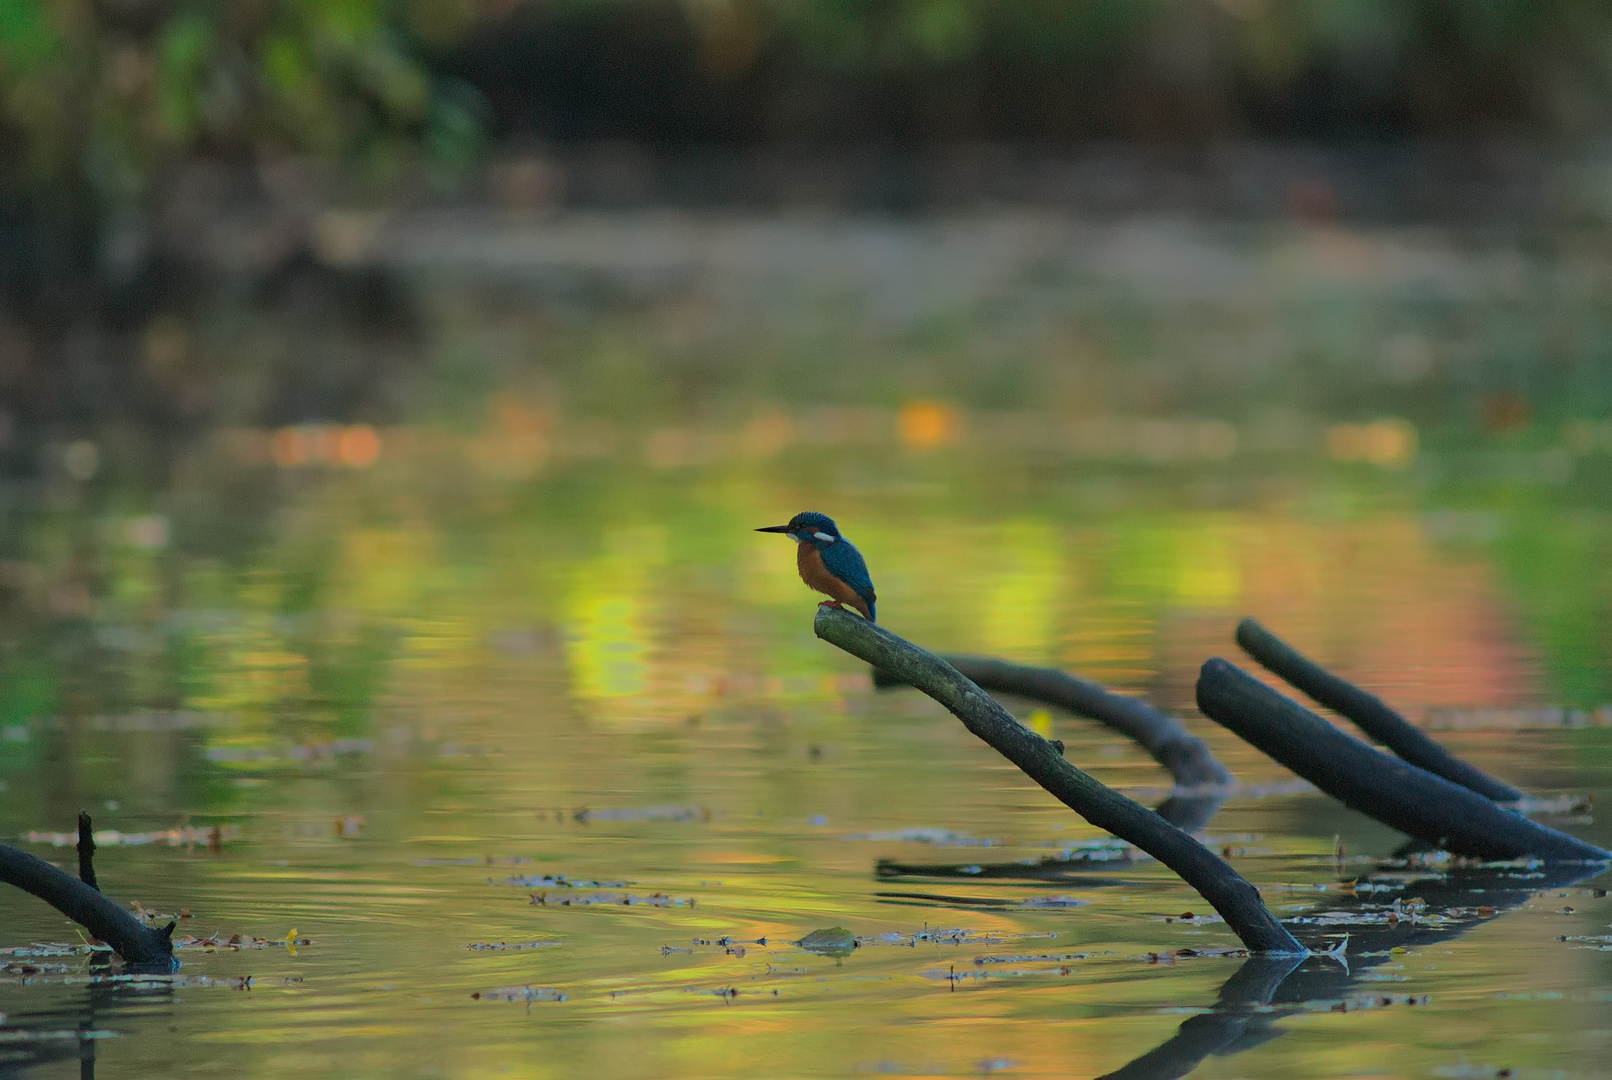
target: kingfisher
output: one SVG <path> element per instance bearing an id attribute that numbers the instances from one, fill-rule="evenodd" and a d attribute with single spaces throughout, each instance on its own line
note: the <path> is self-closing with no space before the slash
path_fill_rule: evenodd
<path id="1" fill-rule="evenodd" d="M 821 513 L 803 512 L 796 515 L 785 525 L 760 528 L 755 531 L 784 534 L 798 542 L 797 567 L 801 577 L 808 586 L 831 597 L 826 603 L 835 607 L 849 605 L 870 621 L 875 621 L 876 594 L 862 555 L 840 532 L 832 519 Z"/>

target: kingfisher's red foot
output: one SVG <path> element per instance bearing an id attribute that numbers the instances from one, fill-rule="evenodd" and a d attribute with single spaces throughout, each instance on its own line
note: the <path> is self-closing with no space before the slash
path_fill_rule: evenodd
<path id="1" fill-rule="evenodd" d="M 820 602 L 820 606 L 838 609 L 843 609 L 845 605 L 841 602 L 836 600 L 828 600 Z"/>

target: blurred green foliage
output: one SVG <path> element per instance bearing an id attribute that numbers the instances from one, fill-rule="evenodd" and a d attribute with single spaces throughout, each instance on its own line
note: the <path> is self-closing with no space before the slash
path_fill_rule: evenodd
<path id="1" fill-rule="evenodd" d="M 1054 55 L 1113 49 L 1161 28 L 1168 37 L 1174 27 L 1211 26 L 1270 76 L 1290 73 L 1319 54 L 1363 48 L 1394 50 L 1451 39 L 1499 57 L 1550 43 L 1587 56 L 1612 25 L 1606 6 L 1590 0 L 1407 0 L 959 0 L 685 0 L 684 7 L 696 25 L 748 19 L 762 32 L 783 33 L 830 54 L 866 59 L 879 53 L 943 59 L 966 55 L 988 40 L 1013 40 L 1027 51 Z M 632 3 L 637 0 L 591 0 L 592 4 Z"/>
<path id="2" fill-rule="evenodd" d="M 356 160 L 386 176 L 422 147 L 435 170 L 460 171 L 473 161 L 481 127 L 473 91 L 435 78 L 423 65 L 394 4 L 378 0 L 9 0 L 0 6 L 0 112 L 25 177 L 38 185 L 80 181 L 102 205 L 117 206 L 139 199 L 163 164 L 188 153 L 236 154 L 263 150 Z"/>
<path id="3" fill-rule="evenodd" d="M 912 67 L 965 60 L 986 52 L 1026 61 L 1094 61 L 1179 75 L 1205 74 L 1266 87 L 1294 80 L 1317 65 L 1332 64 L 1390 84 L 1406 98 L 1416 97 L 1438 68 L 1456 58 L 1539 99 L 1546 110 L 1567 110 L 1605 89 L 1612 32 L 1612 8 L 1595 0 L 1057 0 L 682 0 L 681 10 L 718 60 L 734 61 L 733 50 L 798 52 L 815 61 L 860 68 Z M 654 0 L 528 0 L 529 6 L 568 9 L 580 15 L 608 7 L 656 8 Z M 515 5 L 481 0 L 484 16 Z M 451 5 L 468 14 L 476 0 Z M 1583 117 L 1559 115 L 1549 119 L 1569 121 Z"/>
<path id="4" fill-rule="evenodd" d="M 38 186 L 74 180 L 105 206 L 138 200 L 165 162 L 184 155 L 277 151 L 346 161 L 359 177 L 386 180 L 417 159 L 444 176 L 473 164 L 485 125 L 477 92 L 431 68 L 475 32 L 497 35 L 510 20 L 534 14 L 547 27 L 590 23 L 620 30 L 623 15 L 694 44 L 709 76 L 720 79 L 781 64 L 866 73 L 936 71 L 987 58 L 998 80 L 1047 66 L 1118 73 L 1114 94 L 1140 93 L 1159 82 L 1202 89 L 1192 97 L 1237 102 L 1209 115 L 1231 135 L 1241 130 L 1237 111 L 1264 95 L 1299 110 L 1318 70 L 1340 86 L 1343 99 L 1372 98 L 1394 115 L 1437 116 L 1446 131 L 1468 117 L 1557 132 L 1586 132 L 1605 119 L 1612 40 L 1612 5 L 1589 0 L 764 0 L 6 0 L 0 8 L 0 161 Z M 603 66 L 638 63 L 630 36 L 613 31 L 590 40 L 621 55 L 586 58 Z"/>

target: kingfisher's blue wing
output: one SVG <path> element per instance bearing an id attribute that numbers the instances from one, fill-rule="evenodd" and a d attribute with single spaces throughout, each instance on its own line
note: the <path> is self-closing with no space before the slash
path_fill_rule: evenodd
<path id="1" fill-rule="evenodd" d="M 864 559 L 858 550 L 847 540 L 841 538 L 834 543 L 823 545 L 819 549 L 825 568 L 836 577 L 843 581 L 868 603 L 870 614 L 874 612 L 876 596 Z"/>

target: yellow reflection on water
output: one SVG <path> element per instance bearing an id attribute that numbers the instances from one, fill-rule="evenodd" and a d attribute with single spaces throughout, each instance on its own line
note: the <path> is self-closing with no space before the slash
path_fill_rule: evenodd
<path id="1" fill-rule="evenodd" d="M 1044 662 L 1051 654 L 1059 621 L 1072 602 L 1064 552 L 1057 529 L 1046 520 L 1022 519 L 1006 523 L 990 537 L 988 552 L 969 554 L 959 551 L 953 553 L 963 567 L 974 559 L 984 564 L 979 571 L 981 602 L 979 639 L 982 651 L 995 655 Z"/>
<path id="2" fill-rule="evenodd" d="M 648 525 L 616 530 L 604 538 L 605 552 L 576 565 L 567 606 L 566 649 L 573 679 L 573 692 L 583 699 L 619 698 L 642 694 L 649 682 L 649 655 L 654 636 L 651 624 L 651 590 L 666 579 L 666 539 L 663 528 Z"/>

